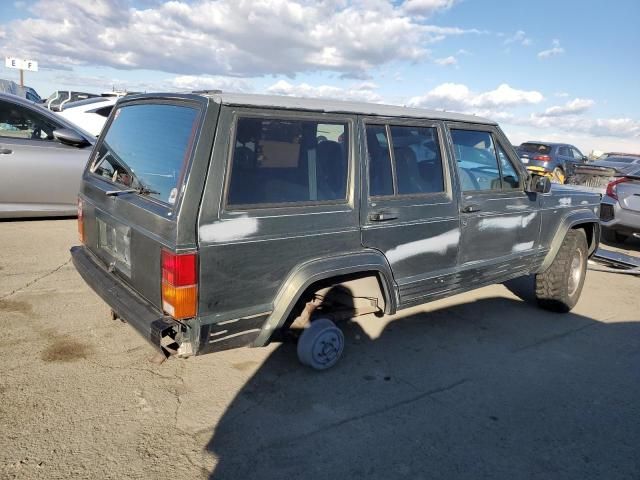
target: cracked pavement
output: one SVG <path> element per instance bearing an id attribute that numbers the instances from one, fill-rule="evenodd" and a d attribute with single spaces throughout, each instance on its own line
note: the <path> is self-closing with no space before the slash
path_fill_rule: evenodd
<path id="1" fill-rule="evenodd" d="M 155 353 L 127 324 L 110 320 L 108 307 L 84 284 L 69 262 L 68 248 L 77 241 L 75 220 L 0 222 L 0 362 L 0 478 L 114 478 L 214 478 L 225 479 L 406 478 L 453 479 L 640 478 L 640 278 L 589 271 L 582 299 L 572 314 L 560 315 L 540 311 L 530 301 L 530 287 L 526 280 L 493 286 L 403 312 L 392 318 L 364 317 L 345 326 L 347 345 L 344 358 L 333 370 L 317 373 L 298 365 L 293 345 L 272 345 L 263 349 L 241 349 L 184 360 L 171 359 L 160 366 L 148 361 Z M 639 243 L 629 246 L 637 255 Z"/>

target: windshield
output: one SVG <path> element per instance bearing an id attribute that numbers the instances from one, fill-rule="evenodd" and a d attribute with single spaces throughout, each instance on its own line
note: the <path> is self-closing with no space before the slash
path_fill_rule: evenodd
<path id="1" fill-rule="evenodd" d="M 552 148 L 548 145 L 537 143 L 523 143 L 518 150 L 530 153 L 549 154 Z"/>
<path id="2" fill-rule="evenodd" d="M 95 162 L 90 171 L 128 188 L 135 188 L 157 200 L 171 204 L 175 203 L 182 171 L 185 161 L 190 155 L 194 139 L 198 110 L 191 107 L 167 104 L 136 104 L 118 108 L 99 148 Z"/>

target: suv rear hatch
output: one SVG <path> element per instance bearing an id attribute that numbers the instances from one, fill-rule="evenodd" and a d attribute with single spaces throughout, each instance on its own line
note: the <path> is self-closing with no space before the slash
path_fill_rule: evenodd
<path id="1" fill-rule="evenodd" d="M 119 283 L 126 285 L 159 311 L 163 312 L 162 291 L 162 271 L 163 251 L 177 253 L 196 250 L 196 218 L 205 178 L 218 108 L 205 97 L 194 95 L 138 95 L 121 100 L 114 109 L 93 152 L 84 174 L 79 201 L 79 226 L 84 246 Z"/>

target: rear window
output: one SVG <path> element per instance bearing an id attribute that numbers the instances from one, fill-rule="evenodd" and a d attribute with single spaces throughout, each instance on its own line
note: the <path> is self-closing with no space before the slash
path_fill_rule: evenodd
<path id="1" fill-rule="evenodd" d="M 546 155 L 550 153 L 551 147 L 548 145 L 537 143 L 523 143 L 519 148 L 519 150 L 530 153 L 538 153 Z"/>
<path id="2" fill-rule="evenodd" d="M 186 106 L 169 104 L 136 104 L 119 108 L 99 148 L 97 157 L 90 171 L 126 188 L 144 189 L 150 197 L 172 205 L 177 199 L 182 170 L 191 153 L 197 123 L 198 109 Z"/>

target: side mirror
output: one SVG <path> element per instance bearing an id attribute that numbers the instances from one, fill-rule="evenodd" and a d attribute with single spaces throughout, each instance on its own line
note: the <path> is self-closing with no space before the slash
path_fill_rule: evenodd
<path id="1" fill-rule="evenodd" d="M 54 138 L 64 144 L 77 147 L 82 147 L 86 146 L 90 144 L 86 139 L 73 130 L 66 128 L 62 128 L 53 131 Z"/>
<path id="2" fill-rule="evenodd" d="M 549 178 L 544 176 L 532 175 L 529 180 L 526 191 L 532 193 L 540 193 L 545 194 L 550 192 L 552 184 Z"/>
<path id="3" fill-rule="evenodd" d="M 588 162 L 588 157 L 584 155 L 582 157 L 582 161 L 584 162 Z"/>

